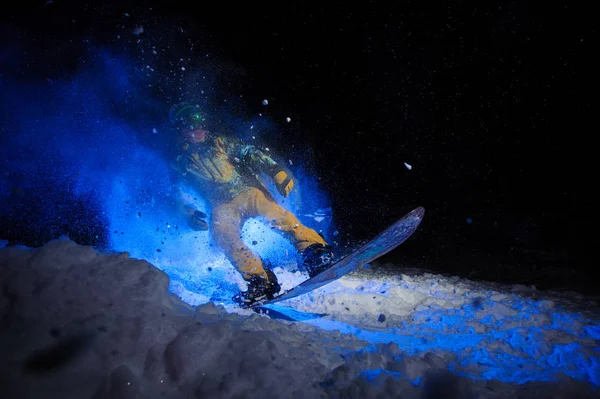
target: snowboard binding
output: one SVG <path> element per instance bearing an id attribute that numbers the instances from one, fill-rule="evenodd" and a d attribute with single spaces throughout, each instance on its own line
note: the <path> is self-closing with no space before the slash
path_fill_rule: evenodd
<path id="1" fill-rule="evenodd" d="M 281 289 L 279 282 L 278 284 L 277 278 L 270 268 L 264 267 L 268 277 L 268 280 L 261 276 L 257 276 L 253 277 L 249 280 L 247 285 L 248 287 L 247 291 L 242 291 L 232 297 L 233 301 L 243 307 L 246 307 L 256 302 L 266 299 L 271 300 Z"/>
<path id="2" fill-rule="evenodd" d="M 311 245 L 304 250 L 302 254 L 303 266 L 307 271 L 310 278 L 311 278 L 321 273 L 331 267 L 334 262 L 334 256 L 330 246 L 320 244 L 316 243 Z"/>

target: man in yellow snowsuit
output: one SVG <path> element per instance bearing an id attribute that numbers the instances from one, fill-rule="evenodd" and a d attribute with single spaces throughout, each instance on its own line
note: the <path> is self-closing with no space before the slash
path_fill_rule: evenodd
<path id="1" fill-rule="evenodd" d="M 248 304 L 273 295 L 280 291 L 280 286 L 275 275 L 259 256 L 244 243 L 241 237 L 241 230 L 245 221 L 253 217 L 264 217 L 271 227 L 285 236 L 302 256 L 304 266 L 311 277 L 327 269 L 332 263 L 333 253 L 323 238 L 315 231 L 303 225 L 295 215 L 280 206 L 258 178 L 258 174 L 266 174 L 272 178 L 279 193 L 286 198 L 294 187 L 294 181 L 289 172 L 261 150 L 236 138 L 224 136 L 208 130 L 206 117 L 197 106 L 183 103 L 172 107 L 169 117 L 179 132 L 180 149 L 174 166 L 186 182 L 202 194 L 212 208 L 210 228 L 203 219 L 206 215 L 190 207 L 188 213 L 191 225 L 198 230 L 210 230 L 211 237 L 248 284 L 248 290 L 234 296 L 234 301 Z"/>

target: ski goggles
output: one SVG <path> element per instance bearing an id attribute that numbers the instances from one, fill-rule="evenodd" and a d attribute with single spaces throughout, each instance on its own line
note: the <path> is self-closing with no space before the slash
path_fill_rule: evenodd
<path id="1" fill-rule="evenodd" d="M 198 129 L 206 120 L 205 114 L 197 107 L 187 104 L 182 105 L 174 106 L 170 112 L 169 117 L 172 123 L 188 129 L 193 130 Z"/>
<path id="2" fill-rule="evenodd" d="M 199 128 L 205 123 L 206 119 L 206 118 L 203 114 L 199 112 L 195 112 L 188 115 L 184 118 L 183 119 L 184 127 L 188 128 L 191 130 L 195 130 Z"/>

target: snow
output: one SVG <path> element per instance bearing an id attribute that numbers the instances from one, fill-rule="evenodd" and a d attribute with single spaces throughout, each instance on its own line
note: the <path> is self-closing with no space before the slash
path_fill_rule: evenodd
<path id="1" fill-rule="evenodd" d="M 39 248 L 9 247 L 0 249 L 0 316 L 3 339 L 0 345 L 0 398 L 117 398 L 261 397 L 320 398 L 402 397 L 406 398 L 439 397 L 501 398 L 510 396 L 567 398 L 597 397 L 600 383 L 599 350 L 600 320 L 595 300 L 572 293 L 541 292 L 531 287 L 476 282 L 397 265 L 376 265 L 356 272 L 308 294 L 272 306 L 270 317 L 235 307 L 228 298 L 237 283 L 230 264 L 222 256 L 206 257 L 194 263 L 162 264 L 163 271 L 144 260 L 134 259 L 126 252 L 101 252 L 61 238 Z M 274 270 L 287 289 L 307 277 L 289 262 Z M 288 314 L 302 322 L 284 320 Z"/>

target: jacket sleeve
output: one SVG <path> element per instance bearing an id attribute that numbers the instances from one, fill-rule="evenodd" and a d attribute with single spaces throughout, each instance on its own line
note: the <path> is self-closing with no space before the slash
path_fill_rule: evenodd
<path id="1" fill-rule="evenodd" d="M 273 176 L 277 171 L 281 169 L 278 163 L 269 156 L 269 155 L 252 145 L 242 145 L 240 149 L 240 160 L 255 170 L 259 171 L 268 175 Z"/>
<path id="2" fill-rule="evenodd" d="M 270 156 L 253 145 L 246 144 L 240 140 L 229 141 L 235 158 L 240 162 L 246 165 L 256 172 L 264 173 L 271 177 L 274 181 L 277 189 L 284 197 L 288 196 L 294 186 L 294 183 L 290 172 L 279 164 Z"/>
<path id="3" fill-rule="evenodd" d="M 224 137 L 219 137 L 217 140 L 217 144 L 223 147 L 226 151 L 229 157 L 236 163 L 242 163 L 249 167 L 258 173 L 264 173 L 272 177 L 280 168 L 278 163 L 267 154 L 253 145 L 248 145 L 241 140 L 236 138 Z"/>

